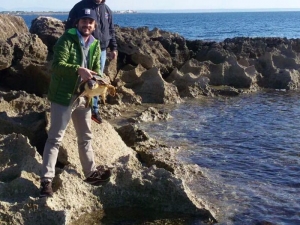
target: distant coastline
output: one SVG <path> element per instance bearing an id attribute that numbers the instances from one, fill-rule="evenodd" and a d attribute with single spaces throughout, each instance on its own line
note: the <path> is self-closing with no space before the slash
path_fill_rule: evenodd
<path id="1" fill-rule="evenodd" d="M 0 14 L 13 15 L 65 15 L 69 14 L 69 11 L 0 11 Z M 137 11 L 131 10 L 123 10 L 121 11 L 113 11 L 114 14 L 129 14 L 138 13 Z"/>
<path id="2" fill-rule="evenodd" d="M 168 13 L 222 13 L 235 13 L 256 12 L 294 12 L 292 11 L 299 12 L 300 8 L 283 8 L 279 9 L 273 8 L 269 8 L 271 9 L 189 9 L 167 10 L 138 10 L 140 11 L 132 10 L 115 10 L 114 9 L 113 14 L 133 14 L 140 13 L 138 14 L 148 13 L 157 13 L 161 14 Z M 17 15 L 45 15 L 43 16 L 52 15 L 68 15 L 70 11 L 59 11 L 47 10 L 31 11 L 23 10 L 25 11 L 19 10 L 15 11 L 11 10 L 2 10 L 2 12 L 0 7 L 0 15 L 2 14 Z"/>

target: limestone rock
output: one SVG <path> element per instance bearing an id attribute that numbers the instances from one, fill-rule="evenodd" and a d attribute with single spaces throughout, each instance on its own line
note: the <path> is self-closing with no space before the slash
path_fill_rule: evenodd
<path id="1" fill-rule="evenodd" d="M 38 37 L 37 35 L 33 35 L 29 33 L 24 33 L 20 34 L 16 34 L 7 40 L 7 42 L 13 51 L 6 51 L 12 54 L 6 58 L 12 57 L 11 63 L 9 68 L 5 70 L 0 72 L 0 80 L 2 84 L 14 90 L 24 90 L 30 93 L 35 93 L 41 95 L 47 92 L 50 79 L 50 77 L 45 68 L 47 55 L 48 53 L 47 48 Z M 4 67 L 8 66 L 8 64 Z"/>
<path id="2" fill-rule="evenodd" d="M 47 100 L 25 92 L 9 91 L 11 92 L 0 92 L 0 124 L 1 122 L 0 130 L 0 134 L 5 134 L 16 133 L 21 134 L 29 138 L 31 144 L 37 147 L 39 152 L 42 152 L 43 147 L 47 136 L 45 128 L 46 122 L 45 111 L 47 111 L 50 106 Z"/>
<path id="3" fill-rule="evenodd" d="M 140 95 L 135 94 L 133 90 L 125 87 L 126 86 L 121 86 L 117 88 L 117 94 L 115 98 L 110 102 L 112 103 L 116 103 L 120 105 L 125 104 L 132 104 L 139 105 L 142 103 L 142 99 Z"/>
<path id="4" fill-rule="evenodd" d="M 38 198 L 41 167 L 41 157 L 37 152 L 36 148 L 29 143 L 29 139 L 19 132 L 17 126 L 12 126 L 9 132 L 0 135 L 0 208 L 0 219 L 6 224 L 18 224 L 22 223 L 37 224 L 68 224 L 80 217 L 84 213 L 91 212 L 92 210 L 99 209 L 127 207 L 135 207 L 154 210 L 183 213 L 202 217 L 214 220 L 214 218 L 204 202 L 195 199 L 180 177 L 163 168 L 159 168 L 154 164 L 147 166 L 143 165 L 137 156 L 137 152 L 127 146 L 115 130 L 108 122 L 104 121 L 101 125 L 92 122 L 93 140 L 93 146 L 96 164 L 112 168 L 112 176 L 110 182 L 103 186 L 94 187 L 85 183 L 77 148 L 77 138 L 71 121 L 63 139 L 58 160 L 61 166 L 56 168 L 56 175 L 54 179 L 54 188 L 55 193 L 53 198 L 43 199 Z M 31 113 L 31 127 L 39 119 L 32 116 L 34 112 L 46 110 L 47 106 L 40 106 L 36 101 L 42 102 L 34 96 L 16 92 L 8 93 L 3 92 L 0 104 L 8 111 L 6 122 L 15 116 L 22 118 Z M 36 130 L 36 134 L 43 129 L 49 129 L 49 118 L 43 120 L 44 126 Z M 142 143 L 148 139 L 137 140 Z M 0 134 L 6 132 L 2 130 Z M 25 124 L 25 120 L 21 123 Z"/>
<path id="5" fill-rule="evenodd" d="M 128 70 L 121 70 L 118 74 L 115 81 L 119 87 L 117 92 L 122 94 L 129 95 L 130 99 L 137 99 L 136 95 L 141 98 L 142 103 L 176 103 L 180 102 L 180 98 L 177 90 L 175 86 L 164 81 L 160 72 L 156 67 L 151 68 L 153 69 L 146 70 L 143 66 L 139 65 L 136 67 L 129 67 Z M 124 103 L 131 103 L 127 99 Z M 136 101 L 132 102 L 132 100 L 130 100 L 132 104 L 137 102 Z M 131 91 L 127 90 L 130 89 Z"/>
<path id="6" fill-rule="evenodd" d="M 157 103 L 161 104 L 166 103 L 177 103 L 181 102 L 181 100 L 177 89 L 175 85 L 165 82 L 161 75 L 160 71 L 156 68 L 155 67 L 149 70 L 148 70 L 141 75 L 141 79 L 143 80 L 143 84 L 132 89 L 136 94 L 141 96 L 142 98 L 142 102 L 145 103 Z"/>
<path id="7" fill-rule="evenodd" d="M 191 53 L 186 44 L 185 38 L 181 36 L 176 33 L 167 32 L 159 29 L 158 28 L 154 28 L 153 30 L 148 32 L 148 34 L 152 40 L 159 41 L 168 52 L 170 55 L 172 59 L 172 63 L 175 68 L 180 68 L 184 63 L 190 59 L 191 55 Z"/>
<path id="8" fill-rule="evenodd" d="M 39 199 L 38 197 L 40 180 L 39 177 L 41 173 L 41 157 L 33 147 L 29 143 L 28 139 L 22 135 L 15 134 L 11 134 L 6 136 L 0 135 L 1 163 L 0 161 L 1 174 L 0 215 L 1 221 L 5 224 L 23 224 L 27 223 L 32 224 L 67 224 L 77 216 L 89 211 L 93 208 L 102 207 L 97 201 L 97 197 L 91 192 L 91 187 L 84 183 L 80 179 L 76 179 L 76 176 L 71 169 L 66 169 L 67 172 L 62 172 L 55 180 L 54 188 L 57 194 L 52 198 L 47 199 L 45 198 Z"/>
<path id="9" fill-rule="evenodd" d="M 5 41 L 6 41 L 6 39 L 11 37 L 16 34 L 28 33 L 28 28 L 23 18 L 19 16 L 13 16 L 4 14 L 0 14 L 0 31 L 1 29 L 0 36 L 0 40 Z"/>
<path id="10" fill-rule="evenodd" d="M 60 36 L 64 33 L 65 29 L 65 25 L 62 21 L 52 17 L 39 16 L 31 22 L 30 32 L 33 34 L 39 35 L 38 36 L 48 48 L 49 52 L 53 52 L 53 47 Z"/>
<path id="11" fill-rule="evenodd" d="M 137 67 L 135 67 L 127 69 L 126 68 L 119 71 L 115 79 L 115 83 L 119 86 L 124 86 L 127 88 L 133 88 L 143 83 L 143 81 L 141 78 L 142 73 L 146 71 L 147 71 L 143 66 L 139 64 Z"/>
<path id="12" fill-rule="evenodd" d="M 197 97 L 201 95 L 208 95 L 210 91 L 209 86 L 209 78 L 206 76 L 200 75 L 201 67 L 197 67 L 198 72 L 198 76 L 190 72 L 184 74 L 176 69 L 174 69 L 172 73 L 170 75 L 166 80 L 176 86 L 179 92 L 181 97 Z M 184 70 L 182 71 L 186 71 L 188 70 Z"/>
<path id="13" fill-rule="evenodd" d="M 156 67 L 160 69 L 164 73 L 168 73 L 169 68 L 172 68 L 172 60 L 170 54 L 166 50 L 161 44 L 160 42 L 151 40 L 148 35 L 149 29 L 146 27 L 136 29 L 130 28 L 124 28 L 116 27 L 116 37 L 121 61 L 126 60 L 125 64 L 134 64 L 136 65 L 141 64 L 144 68 L 149 69 Z"/>
<path id="14" fill-rule="evenodd" d="M 210 80 L 213 84 L 224 85 L 230 85 L 236 88 L 249 88 L 249 90 L 253 90 L 257 89 L 257 86 L 271 88 L 293 89 L 298 88 L 297 76 L 292 70 L 299 70 L 299 55 L 300 53 L 298 40 L 289 40 L 285 38 L 259 38 L 237 37 L 238 38 L 226 39 L 222 43 L 208 42 L 204 42 L 199 40 L 191 41 L 187 41 L 187 45 L 197 60 L 203 62 L 209 60 L 217 65 L 222 64 L 224 69 L 218 73 L 223 75 L 221 76 L 214 76 L 214 80 Z M 291 79 L 291 83 L 286 81 L 286 77 L 280 77 L 278 71 L 288 69 L 290 74 L 294 74 L 294 78 Z M 272 79 L 276 75 L 276 85 Z M 221 78 L 224 77 L 223 84 Z"/>
<path id="15" fill-rule="evenodd" d="M 271 88 L 290 90 L 297 90 L 300 86 L 300 75 L 299 70 L 291 69 L 279 69 L 281 70 L 277 70 L 272 76 L 270 76 L 269 86 L 270 85 L 273 87 Z"/>
<path id="16" fill-rule="evenodd" d="M 133 147 L 137 144 L 136 143 L 147 141 L 151 139 L 150 138 L 148 134 L 147 134 L 143 131 L 139 129 L 137 125 L 129 124 L 126 125 L 121 127 L 116 130 L 122 139 L 126 144 L 129 147 Z"/>
<path id="17" fill-rule="evenodd" d="M 13 52 L 14 57 L 14 61 L 13 66 L 19 65 L 19 64 L 25 67 L 31 64 L 42 64 L 46 62 L 48 52 L 47 49 L 46 45 L 44 45 L 42 41 L 39 39 L 37 35 L 34 35 L 29 33 L 25 33 L 23 34 L 17 34 L 8 39 L 7 41 L 14 49 L 14 54 Z"/>
<path id="18" fill-rule="evenodd" d="M 251 87 L 256 85 L 258 81 L 262 78 L 261 74 L 257 72 L 254 66 L 245 67 L 239 64 L 238 63 L 235 57 L 233 57 L 230 61 L 225 63 L 224 76 L 224 81 L 223 85 L 226 85 L 231 86 L 237 88 L 248 88 L 250 89 Z"/>
<path id="19" fill-rule="evenodd" d="M 1 40 L 0 43 L 0 71 L 9 68 L 11 66 L 13 57 L 13 47 L 8 44 L 8 43 Z"/>
<path id="20" fill-rule="evenodd" d="M 137 122 L 153 122 L 159 120 L 167 120 L 171 118 L 172 118 L 172 116 L 166 112 L 157 109 L 153 107 L 150 107 L 148 108 L 142 112 L 140 114 L 135 120 Z"/>

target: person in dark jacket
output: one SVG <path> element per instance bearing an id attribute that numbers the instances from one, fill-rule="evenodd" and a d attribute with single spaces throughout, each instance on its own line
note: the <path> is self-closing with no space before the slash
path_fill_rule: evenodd
<path id="1" fill-rule="evenodd" d="M 51 103 L 50 112 L 50 128 L 48 132 L 48 137 L 44 147 L 42 168 L 40 197 L 51 197 L 53 194 L 52 185 L 52 181 L 55 175 L 55 168 L 60 146 L 64 136 L 68 123 L 72 119 L 76 131 L 79 155 L 84 174 L 86 178 L 84 181 L 93 185 L 98 185 L 108 181 L 111 174 L 110 170 L 106 170 L 102 167 L 96 167 L 94 159 L 94 154 L 91 142 L 92 141 L 91 122 L 91 110 L 85 107 L 87 99 L 83 97 L 78 98 L 77 89 L 81 81 L 91 81 L 94 75 L 100 72 L 100 56 L 101 52 L 98 40 L 94 38 L 91 34 L 95 29 L 96 12 L 91 9 L 86 8 L 79 13 L 76 22 L 76 28 L 69 29 L 60 37 L 54 47 L 54 53 L 52 67 L 53 75 L 52 73 L 48 94 L 48 98 Z"/>
<path id="2" fill-rule="evenodd" d="M 93 36 L 100 41 L 101 51 L 100 63 L 101 71 L 101 76 L 104 70 L 106 59 L 107 52 L 106 51 L 107 48 L 110 48 L 110 56 L 109 54 L 110 59 L 116 59 L 118 54 L 117 49 L 117 44 L 115 36 L 115 31 L 113 22 L 113 18 L 111 9 L 105 4 L 105 0 L 82 0 L 73 6 L 69 13 L 69 15 L 66 24 L 66 29 L 74 27 L 74 23 L 80 11 L 85 8 L 90 8 L 96 11 L 97 15 L 97 26 L 94 32 L 93 31 Z M 99 98 L 97 95 L 93 100 L 92 111 L 92 118 L 95 122 L 100 123 L 102 122 L 101 115 L 100 117 L 98 104 Z"/>

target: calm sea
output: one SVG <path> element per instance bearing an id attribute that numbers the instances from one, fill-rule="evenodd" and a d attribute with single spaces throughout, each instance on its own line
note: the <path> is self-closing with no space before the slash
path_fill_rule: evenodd
<path id="1" fill-rule="evenodd" d="M 298 38 L 300 35 L 300 12 L 235 12 L 233 13 L 226 12 L 222 13 L 149 13 L 127 14 L 114 14 L 114 23 L 122 26 L 135 28 L 143 26 L 147 26 L 151 29 L 156 27 L 168 31 L 178 33 L 188 39 L 197 39 L 218 41 L 222 41 L 227 38 L 231 38 L 240 36 L 253 37 L 277 37 Z M 32 20 L 38 16 L 22 16 L 25 20 L 29 28 Z M 63 20 L 67 20 L 67 15 L 53 15 L 53 17 Z"/>
<path id="2" fill-rule="evenodd" d="M 209 179 L 205 182 L 200 179 L 189 185 L 199 197 L 206 199 L 220 209 L 220 224 L 247 225 L 262 224 L 263 221 L 279 225 L 300 225 L 300 104 L 299 91 L 265 91 L 252 94 L 247 94 L 231 98 L 206 98 L 194 100 L 189 100 L 174 107 L 170 112 L 174 119 L 164 122 L 140 124 L 149 134 L 173 146 L 181 146 L 181 150 L 178 155 L 179 159 L 191 163 L 198 164 Z M 147 26 L 151 29 L 157 27 L 164 30 L 178 33 L 188 39 L 195 39 L 219 41 L 239 36 L 254 37 L 277 37 L 298 38 L 300 34 L 300 12 L 238 12 L 234 13 L 212 13 L 118 14 L 114 16 L 116 25 L 135 27 Z M 32 19 L 36 17 L 23 16 L 29 27 Z M 68 15 L 52 16 L 65 21 Z M 201 224 L 198 220 L 185 224 Z"/>
<path id="3" fill-rule="evenodd" d="M 142 124 L 141 128 L 150 133 L 152 137 L 174 146 L 182 146 L 178 156 L 180 160 L 199 165 L 209 179 L 204 181 L 200 178 L 192 183 L 190 185 L 197 195 L 220 209 L 220 224 L 248 225 L 261 224 L 258 222 L 267 221 L 279 225 L 300 225 L 300 219 L 300 130 L 300 92 L 294 91 L 287 92 L 281 91 L 265 91 L 260 93 L 248 94 L 230 98 L 208 98 L 188 100 L 171 111 L 173 119 L 168 121 Z"/>

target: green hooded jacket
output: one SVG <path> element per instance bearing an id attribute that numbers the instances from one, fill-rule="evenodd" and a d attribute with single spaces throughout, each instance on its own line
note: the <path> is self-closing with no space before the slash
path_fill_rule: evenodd
<path id="1" fill-rule="evenodd" d="M 80 44 L 79 39 L 76 28 L 73 28 L 66 31 L 58 40 L 54 47 L 54 53 L 52 67 L 52 72 L 50 84 L 48 94 L 48 99 L 52 102 L 63 105 L 67 106 L 71 104 L 71 98 L 76 92 L 80 81 L 80 77 L 77 72 L 82 63 L 83 57 Z M 95 39 L 93 43 L 90 45 L 89 52 L 89 62 L 88 69 L 92 70 L 98 73 L 100 72 L 100 57 L 101 51 L 99 45 L 99 41 Z"/>

